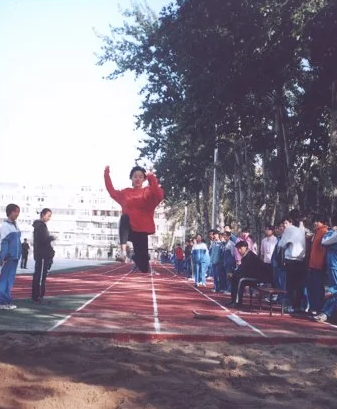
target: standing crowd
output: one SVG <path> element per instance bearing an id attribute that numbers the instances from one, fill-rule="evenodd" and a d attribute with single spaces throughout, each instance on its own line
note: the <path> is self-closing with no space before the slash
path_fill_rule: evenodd
<path id="1" fill-rule="evenodd" d="M 337 216 L 332 217 L 331 227 L 323 215 L 315 215 L 309 225 L 298 217 L 297 212 L 293 211 L 275 226 L 265 225 L 265 236 L 262 240 L 259 248 L 252 238 L 248 227 L 244 227 L 239 235 L 235 236 L 231 230 L 230 226 L 225 226 L 222 233 L 218 230 L 209 230 L 207 241 L 199 234 L 195 237 L 187 240 L 184 249 L 178 244 L 174 250 L 175 267 L 178 274 L 182 274 L 184 269 L 186 278 L 194 281 L 196 287 L 204 287 L 208 278 L 213 280 L 213 292 L 226 294 L 231 296 L 231 300 L 228 305 L 233 308 L 241 308 L 243 301 L 244 288 L 262 285 L 267 285 L 281 291 L 265 301 L 288 305 L 285 310 L 291 314 L 307 314 L 314 320 L 323 322 L 331 319 L 337 310 Z"/>

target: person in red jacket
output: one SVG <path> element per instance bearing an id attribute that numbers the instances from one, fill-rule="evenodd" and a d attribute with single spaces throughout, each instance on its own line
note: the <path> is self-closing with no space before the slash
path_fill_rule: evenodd
<path id="1" fill-rule="evenodd" d="M 155 233 L 154 214 L 155 209 L 165 197 L 163 191 L 159 185 L 157 179 L 151 169 L 147 174 L 144 168 L 136 166 L 130 171 L 130 178 L 132 182 L 132 187 L 121 190 L 114 189 L 110 176 L 110 169 L 108 165 L 104 172 L 105 186 L 110 195 L 122 208 L 122 215 L 120 220 L 119 231 L 122 256 L 123 261 L 125 261 L 127 240 L 133 242 L 134 256 L 134 260 L 139 270 L 144 273 L 149 272 L 148 235 Z M 148 180 L 149 185 L 143 188 L 143 183 Z"/>
<path id="2" fill-rule="evenodd" d="M 328 231 L 325 215 L 315 215 L 313 218 L 313 222 L 315 230 L 312 240 L 311 248 L 309 258 L 308 288 L 308 295 L 310 308 L 310 312 L 314 314 L 320 311 L 324 303 L 325 290 L 326 268 L 325 262 L 326 254 L 326 248 L 321 243 L 323 237 Z"/>

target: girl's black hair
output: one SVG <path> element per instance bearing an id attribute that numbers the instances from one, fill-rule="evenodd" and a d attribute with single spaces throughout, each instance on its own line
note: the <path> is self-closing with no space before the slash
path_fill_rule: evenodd
<path id="1" fill-rule="evenodd" d="M 132 179 L 133 174 L 138 171 L 141 171 L 144 175 L 145 180 L 146 178 L 146 171 L 143 167 L 139 166 L 136 166 L 132 168 L 130 173 L 129 178 Z"/>

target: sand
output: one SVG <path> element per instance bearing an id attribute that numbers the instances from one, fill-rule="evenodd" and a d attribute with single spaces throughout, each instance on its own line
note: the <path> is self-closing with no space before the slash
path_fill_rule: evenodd
<path id="1" fill-rule="evenodd" d="M 120 343 L 108 339 L 90 338 L 36 336 L 17 334 L 0 335 L 0 408 L 5 409 L 75 409 L 79 408 L 116 409 L 189 409 L 288 408 L 325 409 L 337 407 L 337 347 L 307 344 L 295 344 L 270 346 L 266 345 L 237 345 L 222 343 L 206 343 L 202 344 L 162 342 L 142 344 L 138 343 Z"/>

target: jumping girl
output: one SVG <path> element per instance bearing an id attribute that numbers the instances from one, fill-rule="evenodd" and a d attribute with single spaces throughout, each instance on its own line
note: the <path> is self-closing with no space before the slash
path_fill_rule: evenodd
<path id="1" fill-rule="evenodd" d="M 154 214 L 155 208 L 160 204 L 164 197 L 163 191 L 159 185 L 157 179 L 151 169 L 147 174 L 144 168 L 136 166 L 130 171 L 130 178 L 132 182 L 132 188 L 128 188 L 121 190 L 114 189 L 110 176 L 110 168 L 107 166 L 104 173 L 105 184 L 106 188 L 110 195 L 122 208 L 122 215 L 120 220 L 119 231 L 122 256 L 122 261 L 126 260 L 127 241 L 133 242 L 134 256 L 134 260 L 139 270 L 144 273 L 149 272 L 148 235 L 155 233 Z M 144 180 L 148 180 L 149 186 L 143 187 Z"/>

